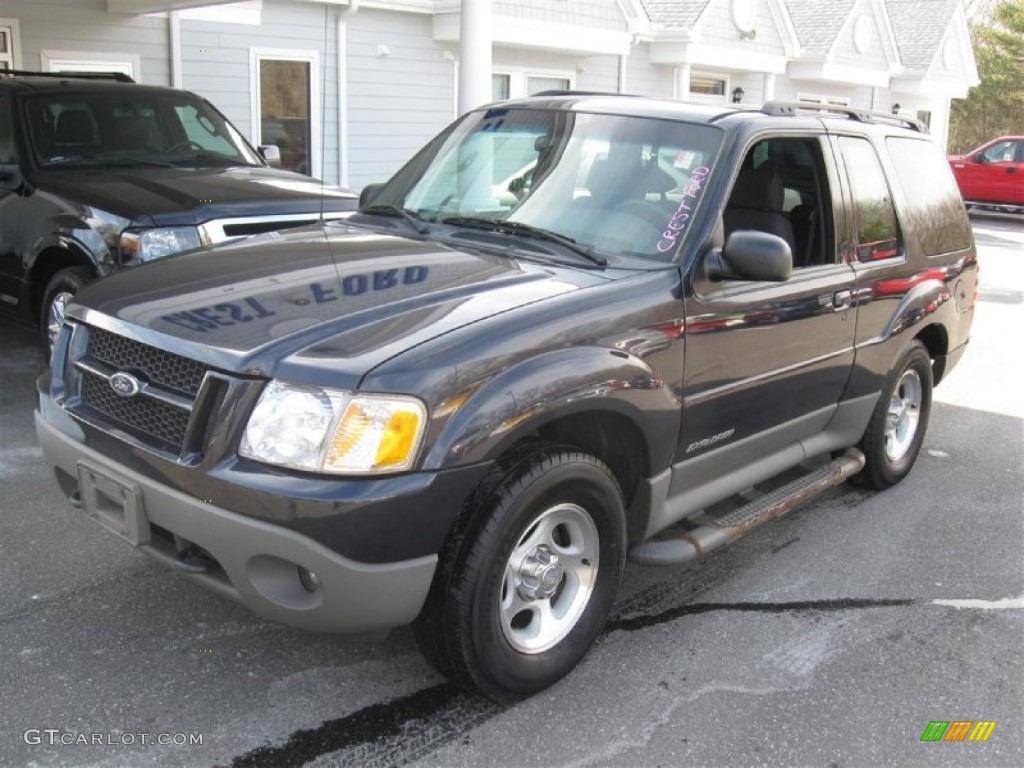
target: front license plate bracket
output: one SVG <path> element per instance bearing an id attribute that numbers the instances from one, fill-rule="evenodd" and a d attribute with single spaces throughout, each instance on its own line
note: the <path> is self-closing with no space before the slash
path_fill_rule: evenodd
<path id="1" fill-rule="evenodd" d="M 136 546 L 150 544 L 150 524 L 145 512 L 141 490 L 136 484 L 114 477 L 107 471 L 84 461 L 78 461 L 77 472 L 83 511 L 94 520 Z"/>

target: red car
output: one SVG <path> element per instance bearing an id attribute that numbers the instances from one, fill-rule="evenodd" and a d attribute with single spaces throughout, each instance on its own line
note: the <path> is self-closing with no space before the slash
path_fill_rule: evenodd
<path id="1" fill-rule="evenodd" d="M 966 204 L 1019 212 L 1024 212 L 1024 136 L 1003 136 L 995 139 L 963 156 L 950 156 L 949 161 L 963 198 Z"/>

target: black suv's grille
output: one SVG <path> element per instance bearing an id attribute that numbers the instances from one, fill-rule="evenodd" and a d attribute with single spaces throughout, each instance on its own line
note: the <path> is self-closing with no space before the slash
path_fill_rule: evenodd
<path id="1" fill-rule="evenodd" d="M 88 355 L 120 371 L 141 374 L 149 383 L 169 388 L 194 397 L 198 392 L 207 368 L 196 361 L 146 345 L 131 339 L 97 328 L 90 328 L 87 350 Z"/>
<path id="2" fill-rule="evenodd" d="M 149 397 L 139 396 L 129 399 L 115 394 L 105 378 L 87 372 L 83 374 L 81 391 L 82 403 L 112 422 L 143 433 L 180 451 L 184 443 L 191 411 L 169 405 Z"/>
<path id="3" fill-rule="evenodd" d="M 207 381 L 206 375 L 210 369 L 202 363 L 96 327 L 76 324 L 74 332 L 79 342 L 72 341 L 72 347 L 81 350 L 72 360 L 78 398 L 69 406 L 82 417 L 101 428 L 109 427 L 125 432 L 144 445 L 180 456 L 200 450 L 207 430 L 201 426 L 212 419 L 229 383 L 221 373 Z M 129 391 L 113 389 L 112 383 L 127 386 Z M 193 420 L 197 426 L 190 431 Z"/>

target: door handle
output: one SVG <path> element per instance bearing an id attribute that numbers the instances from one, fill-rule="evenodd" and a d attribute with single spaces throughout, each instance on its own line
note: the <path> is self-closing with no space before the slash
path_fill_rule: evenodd
<path id="1" fill-rule="evenodd" d="M 1006 169 L 1006 173 L 1010 174 L 1014 174 L 1018 173 L 1016 168 L 1011 166 Z"/>
<path id="2" fill-rule="evenodd" d="M 840 312 L 849 309 L 852 305 L 852 292 L 849 290 L 841 290 L 835 292 L 833 295 L 832 307 L 834 312 Z"/>

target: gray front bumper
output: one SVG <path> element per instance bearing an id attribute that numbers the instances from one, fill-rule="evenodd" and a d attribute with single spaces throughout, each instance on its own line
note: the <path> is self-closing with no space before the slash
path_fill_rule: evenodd
<path id="1" fill-rule="evenodd" d="M 37 411 L 35 415 L 36 432 L 46 461 L 56 472 L 63 488 L 77 486 L 89 515 L 161 563 L 175 568 L 178 550 L 166 535 L 153 529 L 154 525 L 205 549 L 219 564 L 203 573 L 183 573 L 187 578 L 242 603 L 263 617 L 303 629 L 332 632 L 364 632 L 408 624 L 417 616 L 427 596 L 437 562 L 436 555 L 388 564 L 365 564 L 347 558 L 294 531 L 240 515 L 182 493 L 113 462 L 52 425 Z M 310 592 L 298 577 L 300 566 L 316 574 L 320 586 Z"/>

